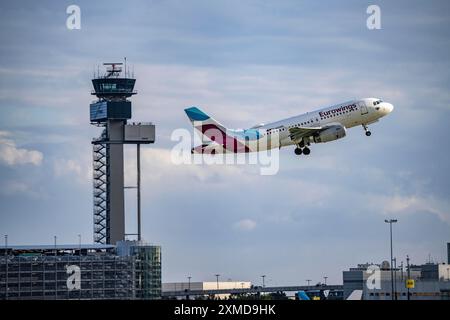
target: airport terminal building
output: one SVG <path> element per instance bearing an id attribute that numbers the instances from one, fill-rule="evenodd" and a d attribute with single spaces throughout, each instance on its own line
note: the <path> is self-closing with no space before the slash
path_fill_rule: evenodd
<path id="1" fill-rule="evenodd" d="M 52 299 L 56 300 L 79 299 L 155 299 L 161 298 L 161 250 L 159 246 L 148 245 L 137 241 L 121 241 L 116 246 L 99 244 L 87 245 L 27 246 L 17 246 L 1 247 L 0 252 L 0 300 L 9 300 Z"/>
<path id="2" fill-rule="evenodd" d="M 386 262 L 379 266 L 379 288 L 370 288 L 368 284 L 373 276 L 373 272 L 368 271 L 370 264 L 362 264 L 343 272 L 344 299 L 348 298 L 354 290 L 362 290 L 362 300 L 389 300 L 393 299 L 400 300 L 408 300 L 408 289 L 406 288 L 407 272 L 401 268 L 393 268 L 394 290 L 394 296 L 392 293 L 391 270 L 389 264 Z M 450 300 L 450 264 L 442 264 L 429 263 L 421 265 L 411 265 L 409 279 L 414 280 L 414 287 L 409 290 L 410 300 Z"/>

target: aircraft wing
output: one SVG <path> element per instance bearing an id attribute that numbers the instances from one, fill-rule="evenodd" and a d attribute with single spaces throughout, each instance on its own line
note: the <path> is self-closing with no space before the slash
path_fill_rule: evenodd
<path id="1" fill-rule="evenodd" d="M 290 128 L 289 131 L 291 140 L 295 141 L 299 141 L 306 137 L 312 136 L 313 135 L 323 130 L 325 128 L 321 127 L 297 127 L 293 128 Z"/>

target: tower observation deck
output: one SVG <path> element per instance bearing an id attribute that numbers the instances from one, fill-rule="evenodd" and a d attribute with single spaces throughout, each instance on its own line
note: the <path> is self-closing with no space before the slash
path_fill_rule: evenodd
<path id="1" fill-rule="evenodd" d="M 137 191 L 137 233 L 126 235 L 136 235 L 138 240 L 141 240 L 140 170 L 140 145 L 154 143 L 155 139 L 155 126 L 150 123 L 127 123 L 132 116 L 132 106 L 129 98 L 137 93 L 134 89 L 136 79 L 130 77 L 126 69 L 122 70 L 123 63 L 103 63 L 107 70 L 104 75 L 97 74 L 92 81 L 94 89 L 91 94 L 96 96 L 98 100 L 90 104 L 90 120 L 91 124 L 102 127 L 103 131 L 99 137 L 92 140 L 93 150 L 93 187 L 94 209 L 94 242 L 102 244 L 114 244 L 125 239 L 124 165 L 124 144 L 135 144 L 137 149 L 137 183 L 134 187 Z"/>

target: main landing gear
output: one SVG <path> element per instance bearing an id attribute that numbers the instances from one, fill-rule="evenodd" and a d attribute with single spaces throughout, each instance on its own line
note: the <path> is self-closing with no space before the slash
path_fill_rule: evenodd
<path id="1" fill-rule="evenodd" d="M 297 147 L 294 151 L 296 155 L 302 155 L 300 154 L 309 155 L 311 152 L 311 150 L 307 147 L 302 148 L 304 149 Z"/>
<path id="2" fill-rule="evenodd" d="M 368 137 L 371 136 L 371 131 L 369 131 L 368 127 L 364 124 L 362 125 L 365 131 L 365 135 Z"/>
<path id="3" fill-rule="evenodd" d="M 298 144 L 294 151 L 296 155 L 302 155 L 300 154 L 308 155 L 312 152 L 311 151 L 306 145 L 305 147 L 305 143 L 303 141 L 299 144 Z M 310 143 L 306 144 L 309 145 L 309 144 Z"/>

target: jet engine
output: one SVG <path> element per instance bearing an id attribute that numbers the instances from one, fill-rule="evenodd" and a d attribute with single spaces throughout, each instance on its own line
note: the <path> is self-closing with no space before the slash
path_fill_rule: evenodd
<path id="1" fill-rule="evenodd" d="M 314 142 L 317 143 L 323 143 L 332 141 L 343 138 L 346 136 L 346 129 L 344 126 L 340 125 L 333 125 L 329 127 L 320 132 L 316 135 L 313 138 Z"/>

